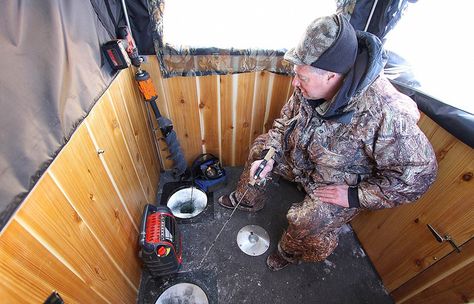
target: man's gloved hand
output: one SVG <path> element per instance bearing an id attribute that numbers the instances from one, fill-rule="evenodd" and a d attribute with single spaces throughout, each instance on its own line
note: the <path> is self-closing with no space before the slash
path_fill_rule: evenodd
<path id="1" fill-rule="evenodd" d="M 317 188 L 313 191 L 314 195 L 324 202 L 338 205 L 344 207 L 349 207 L 348 194 L 348 186 L 344 184 L 340 185 L 334 185 L 322 186 Z"/>
<path id="2" fill-rule="evenodd" d="M 267 175 L 273 168 L 273 166 L 275 162 L 273 159 L 270 159 L 267 163 L 263 170 L 259 176 L 259 179 L 264 179 Z M 254 178 L 255 173 L 260 164 L 263 160 L 264 159 L 255 161 L 251 164 L 250 173 L 250 180 L 253 180 Z"/>

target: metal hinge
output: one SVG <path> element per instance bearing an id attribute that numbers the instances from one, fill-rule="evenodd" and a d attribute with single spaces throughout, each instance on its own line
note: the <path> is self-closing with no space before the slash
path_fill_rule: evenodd
<path id="1" fill-rule="evenodd" d="M 64 304 L 64 302 L 60 295 L 55 291 L 53 291 L 48 298 L 47 298 L 43 304 Z"/>
<path id="2" fill-rule="evenodd" d="M 427 224 L 428 229 L 430 230 L 437 241 L 441 243 L 448 241 L 457 252 L 460 253 L 461 251 L 460 247 L 456 244 L 453 238 L 448 234 L 447 233 L 444 237 L 439 233 L 429 224 Z"/>

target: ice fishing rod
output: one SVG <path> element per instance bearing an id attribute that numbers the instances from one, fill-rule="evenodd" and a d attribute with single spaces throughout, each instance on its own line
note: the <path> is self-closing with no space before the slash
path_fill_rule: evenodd
<path id="1" fill-rule="evenodd" d="M 246 190 L 239 200 L 233 209 L 231 214 L 223 225 L 215 238 L 206 252 L 199 265 L 198 264 L 198 268 L 200 268 L 207 257 L 210 251 L 214 246 L 216 242 L 228 223 L 232 219 L 233 215 L 239 206 L 249 190 L 256 185 L 256 181 L 259 179 L 260 175 L 265 167 L 269 160 L 274 156 L 275 152 L 274 148 L 271 147 L 266 154 L 264 158 L 257 169 L 253 177 L 251 177 Z"/>

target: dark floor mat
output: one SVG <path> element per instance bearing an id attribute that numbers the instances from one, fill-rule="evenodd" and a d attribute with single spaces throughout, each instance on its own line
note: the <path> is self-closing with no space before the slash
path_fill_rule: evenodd
<path id="1" fill-rule="evenodd" d="M 322 263 L 305 263 L 289 267 L 277 272 L 270 271 L 265 264 L 266 257 L 276 248 L 278 241 L 287 225 L 286 214 L 291 204 L 302 200 L 305 194 L 297 190 L 294 184 L 282 180 L 277 184 L 270 184 L 265 208 L 257 213 L 236 211 L 204 261 L 204 257 L 220 230 L 231 214 L 233 210 L 220 207 L 217 203 L 217 197 L 234 189 L 242 168 L 226 168 L 228 176 L 228 185 L 214 193 L 214 213 L 212 219 L 181 225 L 183 250 L 183 263 L 180 271 L 191 275 L 201 273 L 215 274 L 217 289 L 217 301 L 212 303 L 230 304 L 251 303 L 263 304 L 270 303 L 301 303 L 305 304 L 322 303 L 394 303 L 383 287 L 378 276 L 357 240 L 350 226 L 344 226 L 341 233 L 339 245 L 333 254 Z M 270 249 L 262 255 L 254 257 L 247 255 L 240 250 L 236 241 L 238 230 L 247 225 L 259 225 L 267 231 L 270 237 Z M 156 295 L 160 284 L 172 284 L 165 279 L 158 283 L 148 284 L 146 275 L 143 275 L 139 298 L 143 299 L 148 294 Z M 165 175 L 161 184 L 167 181 Z"/>

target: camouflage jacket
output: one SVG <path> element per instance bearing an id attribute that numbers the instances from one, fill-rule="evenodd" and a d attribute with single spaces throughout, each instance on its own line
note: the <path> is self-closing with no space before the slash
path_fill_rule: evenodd
<path id="1" fill-rule="evenodd" d="M 348 106 L 354 111 L 351 121 L 347 124 L 336 120 L 327 120 L 320 118 L 297 91 L 282 109 L 280 118 L 276 119 L 272 128 L 269 132 L 269 139 L 266 145 L 275 147 L 279 153 L 277 170 L 293 174 L 293 181 L 301 183 L 310 196 L 318 185 L 339 184 L 344 183 L 357 189 L 360 207 L 374 209 L 393 207 L 400 204 L 417 200 L 428 188 L 436 178 L 437 166 L 436 160 L 431 144 L 417 125 L 419 113 L 415 103 L 408 97 L 398 92 L 383 75 L 381 76 L 359 96 L 354 98 Z"/>

